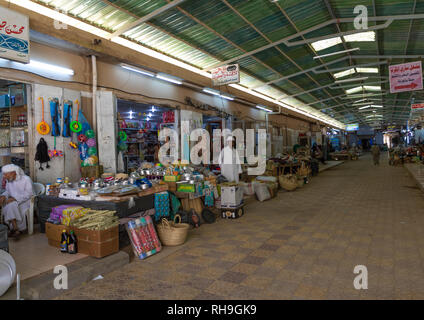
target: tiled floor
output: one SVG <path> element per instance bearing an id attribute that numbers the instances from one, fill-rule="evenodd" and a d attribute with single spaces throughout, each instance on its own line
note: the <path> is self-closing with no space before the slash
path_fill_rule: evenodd
<path id="1" fill-rule="evenodd" d="M 86 257 L 86 255 L 79 254 L 73 255 L 60 253 L 59 249 L 49 246 L 45 234 L 35 233 L 32 235 L 22 235 L 18 241 L 11 239 L 9 241 L 10 253 L 14 259 L 17 267 L 17 271 L 21 276 L 21 280 L 24 280 L 50 270 L 59 265 L 63 265 Z"/>
<path id="2" fill-rule="evenodd" d="M 322 173 L 303 188 L 292 193 L 282 192 L 275 199 L 262 203 L 254 202 L 247 207 L 245 216 L 235 221 L 219 220 L 216 224 L 202 226 L 196 230 L 191 231 L 189 240 L 180 250 L 155 261 L 137 261 L 105 276 L 103 280 L 91 282 L 64 294 L 62 299 L 411 299 L 424 299 L 424 211 L 424 197 L 403 167 L 389 167 L 385 156 L 381 166 L 375 168 L 369 155 L 365 155 L 358 161 L 347 162 Z M 353 284 L 355 275 L 353 271 L 356 265 L 365 265 L 368 270 L 368 290 L 355 290 Z"/>

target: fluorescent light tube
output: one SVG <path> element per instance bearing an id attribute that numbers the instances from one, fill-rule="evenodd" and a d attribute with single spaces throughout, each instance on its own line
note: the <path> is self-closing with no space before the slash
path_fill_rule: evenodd
<path id="1" fill-rule="evenodd" d="M 233 97 L 226 95 L 220 95 L 222 98 L 232 101 L 234 100 L 234 97 Z"/>
<path id="2" fill-rule="evenodd" d="M 353 68 L 350 69 L 336 73 L 335 72 L 334 76 L 336 79 L 340 78 L 356 73 L 355 69 Z"/>
<path id="3" fill-rule="evenodd" d="M 323 40 L 316 41 L 311 44 L 314 49 L 314 50 L 319 51 L 336 45 L 342 43 L 342 39 L 339 37 L 334 37 L 336 38 L 332 38 Z"/>
<path id="4" fill-rule="evenodd" d="M 155 77 L 155 73 L 136 67 L 125 64 L 121 64 L 121 67 L 127 70 L 142 74 L 147 76 L 154 77 Z"/>
<path id="5" fill-rule="evenodd" d="M 257 105 L 256 108 L 260 109 L 266 112 L 272 112 L 272 110 L 265 107 L 266 106 Z"/>
<path id="6" fill-rule="evenodd" d="M 346 42 L 370 42 L 375 41 L 376 36 L 374 31 L 367 31 L 369 32 L 364 32 L 347 35 L 343 37 Z"/>
<path id="7" fill-rule="evenodd" d="M 33 60 L 32 59 L 28 65 L 30 65 L 29 66 L 37 69 L 41 69 L 45 71 L 50 71 L 56 73 L 73 76 L 75 74 L 74 71 L 74 70 L 57 66 Z"/>
<path id="8" fill-rule="evenodd" d="M 315 59 L 323 58 L 331 56 L 340 54 L 347 53 L 354 51 L 357 51 L 361 49 L 359 48 L 352 48 L 354 49 L 350 49 L 336 52 L 322 55 L 316 56 L 312 58 Z"/>
<path id="9" fill-rule="evenodd" d="M 354 78 L 342 80 L 337 80 L 334 82 L 335 84 L 342 83 L 350 82 L 359 81 L 367 80 L 369 78 L 367 77 L 363 77 L 359 78 Z"/>
<path id="10" fill-rule="evenodd" d="M 217 91 L 212 89 L 206 88 L 205 89 L 204 87 L 203 92 L 218 96 L 220 96 L 220 93 Z"/>
<path id="11" fill-rule="evenodd" d="M 360 92 L 364 89 L 363 88 L 362 86 L 357 86 L 359 87 L 350 88 L 352 89 L 347 89 L 346 92 L 347 94 L 351 94 L 355 93 Z"/>
<path id="12" fill-rule="evenodd" d="M 356 69 L 358 73 L 379 73 L 378 68 L 371 68 L 361 67 L 357 67 Z"/>
<path id="13" fill-rule="evenodd" d="M 161 74 L 157 74 L 156 77 L 159 79 L 176 84 L 181 85 L 182 83 L 182 81 L 178 79 L 168 75 Z"/>

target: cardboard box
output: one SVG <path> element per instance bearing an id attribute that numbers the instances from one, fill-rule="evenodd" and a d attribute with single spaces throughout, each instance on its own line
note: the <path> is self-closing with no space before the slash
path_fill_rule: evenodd
<path id="1" fill-rule="evenodd" d="M 168 186 L 168 190 L 172 192 L 176 192 L 177 190 L 177 186 L 176 182 L 165 181 L 165 182 Z"/>
<path id="2" fill-rule="evenodd" d="M 221 208 L 233 208 L 237 207 L 242 204 L 244 191 L 242 187 L 240 186 L 221 186 Z"/>
<path id="3" fill-rule="evenodd" d="M 196 188 L 196 186 L 195 184 L 181 183 L 182 184 L 177 184 L 177 191 L 180 192 L 195 192 Z"/>
<path id="4" fill-rule="evenodd" d="M 49 245 L 60 248 L 61 235 L 64 229 L 69 233 L 70 231 L 74 231 L 78 242 L 78 253 L 86 254 L 93 257 L 100 258 L 110 255 L 119 251 L 119 226 L 114 227 L 106 230 L 91 230 L 79 229 L 62 225 L 56 225 L 46 222 L 46 236 L 47 236 Z"/>
<path id="5" fill-rule="evenodd" d="M 167 182 L 176 182 L 180 180 L 180 175 L 167 175 L 165 176 L 164 177 L 164 181 Z"/>

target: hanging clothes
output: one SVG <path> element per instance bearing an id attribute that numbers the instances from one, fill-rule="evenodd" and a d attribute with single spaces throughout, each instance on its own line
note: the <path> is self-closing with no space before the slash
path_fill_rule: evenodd
<path id="1" fill-rule="evenodd" d="M 43 163 L 47 163 L 46 168 L 50 168 L 49 164 L 48 163 L 51 160 L 48 153 L 48 146 L 46 142 L 43 138 L 40 138 L 40 140 L 36 148 L 35 161 L 38 161 L 40 164 L 40 170 L 44 170 L 42 166 Z"/>

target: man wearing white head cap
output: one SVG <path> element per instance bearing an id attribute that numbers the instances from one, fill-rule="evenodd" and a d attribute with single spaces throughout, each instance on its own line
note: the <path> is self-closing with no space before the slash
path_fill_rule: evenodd
<path id="1" fill-rule="evenodd" d="M 27 228 L 26 223 L 26 217 L 25 213 L 30 206 L 30 200 L 33 195 L 33 189 L 30 177 L 26 176 L 21 168 L 15 165 L 11 164 L 2 167 L 3 176 L 6 180 L 6 190 L 0 197 L 0 204 L 2 207 L 2 213 L 4 220 L 8 225 L 11 231 L 10 234 L 11 237 L 18 237 Z"/>
<path id="2" fill-rule="evenodd" d="M 233 146 L 234 138 L 230 135 L 226 140 L 227 145 L 223 149 L 219 157 L 219 162 L 221 169 L 221 173 L 229 182 L 233 182 L 238 183 L 239 181 L 239 176 L 242 172 L 240 159 L 238 153 Z"/>

